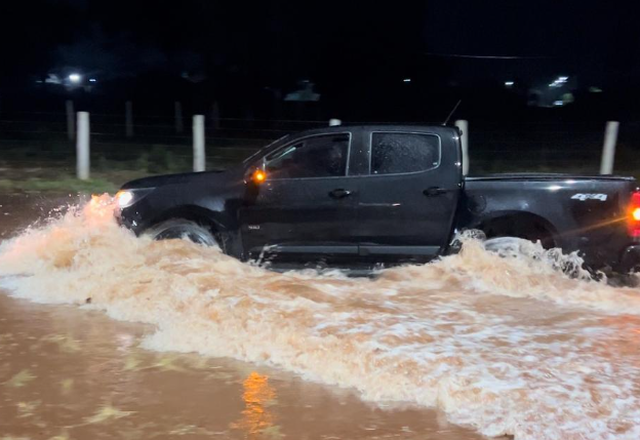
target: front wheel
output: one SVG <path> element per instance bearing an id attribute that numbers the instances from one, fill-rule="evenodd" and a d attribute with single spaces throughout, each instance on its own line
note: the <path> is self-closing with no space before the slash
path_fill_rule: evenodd
<path id="1" fill-rule="evenodd" d="M 161 223 L 148 229 L 144 234 L 155 240 L 178 239 L 187 239 L 195 243 L 210 246 L 218 246 L 217 242 L 212 232 L 207 228 L 192 221 L 181 219 L 173 219 Z"/>

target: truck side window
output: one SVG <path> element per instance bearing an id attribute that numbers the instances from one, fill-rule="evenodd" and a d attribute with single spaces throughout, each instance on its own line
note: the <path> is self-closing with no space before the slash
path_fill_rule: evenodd
<path id="1" fill-rule="evenodd" d="M 372 150 L 371 159 L 371 174 L 384 174 L 407 173 L 427 170 L 435 168 L 440 164 L 440 141 L 438 137 L 433 135 L 406 133 L 373 133 L 371 145 Z"/>
<path id="2" fill-rule="evenodd" d="M 274 178 L 304 178 L 345 176 L 346 172 L 349 152 L 350 134 L 336 134 L 311 137 L 285 147 L 273 153 L 266 158 L 266 172 Z"/>

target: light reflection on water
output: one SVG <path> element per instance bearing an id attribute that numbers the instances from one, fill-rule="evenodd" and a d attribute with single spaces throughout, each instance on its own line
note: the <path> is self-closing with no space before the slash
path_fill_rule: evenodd
<path id="1" fill-rule="evenodd" d="M 0 292 L 0 436 L 1 440 L 18 439 L 69 440 L 101 438 L 134 440 L 188 438 L 255 439 L 306 438 L 340 438 L 361 439 L 390 438 L 408 439 L 438 434 L 435 438 L 456 440 L 477 438 L 467 430 L 449 426 L 430 411 L 409 409 L 382 412 L 361 402 L 354 393 L 305 382 L 286 373 L 225 359 L 210 359 L 192 354 L 154 353 L 139 348 L 140 338 L 148 329 L 138 325 L 115 322 L 99 314 L 60 306 L 43 306 L 12 299 Z M 372 419 L 376 422 L 376 430 L 367 430 Z"/>
<path id="2" fill-rule="evenodd" d="M 269 433 L 272 437 L 279 432 L 279 427 L 274 425 L 274 416 L 268 407 L 275 405 L 276 394 L 275 390 L 269 385 L 269 377 L 252 371 L 243 382 L 244 391 L 242 397 L 246 408 L 242 412 L 243 417 L 236 423 L 232 424 L 232 428 L 245 430 L 248 438 L 255 438 L 260 434 Z"/>

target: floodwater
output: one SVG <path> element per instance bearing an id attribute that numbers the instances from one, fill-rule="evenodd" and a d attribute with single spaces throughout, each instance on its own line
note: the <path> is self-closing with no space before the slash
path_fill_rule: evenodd
<path id="1" fill-rule="evenodd" d="M 115 224 L 107 196 L 15 236 L 19 221 L 9 225 L 15 235 L 0 245 L 0 355 L 0 438 L 67 439 L 102 438 L 150 438 L 351 439 L 392 438 L 453 440 L 511 436 L 519 440 L 572 439 L 640 439 L 640 291 L 565 276 L 558 268 L 577 258 L 543 250 L 532 244 L 505 258 L 485 251 L 480 242 L 468 240 L 461 253 L 430 264 L 386 270 L 374 279 L 351 279 L 337 272 L 320 274 L 310 271 L 279 274 L 233 260 L 214 249 L 179 240 L 155 242 L 135 237 Z M 16 199 L 0 201 L 1 206 L 32 206 Z"/>

